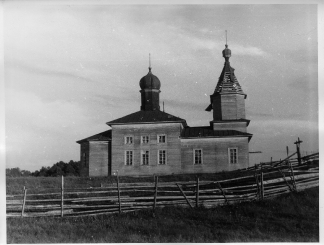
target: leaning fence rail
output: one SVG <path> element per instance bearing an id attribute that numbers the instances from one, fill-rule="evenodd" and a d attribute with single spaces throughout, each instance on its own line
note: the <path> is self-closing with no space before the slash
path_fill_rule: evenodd
<path id="1" fill-rule="evenodd" d="M 298 160 L 288 158 L 281 161 L 260 164 L 240 171 L 249 171 L 247 176 L 221 180 L 217 181 L 199 180 L 198 177 L 192 181 L 159 182 L 157 175 L 154 182 L 130 183 L 121 183 L 117 176 L 117 181 L 109 186 L 94 188 L 69 188 L 63 184 L 63 177 L 61 188 L 51 188 L 51 191 L 47 193 L 34 193 L 30 192 L 24 187 L 22 194 L 14 195 L 7 195 L 7 217 L 24 217 L 55 216 L 68 217 L 116 213 L 131 212 L 144 209 L 151 209 L 155 210 L 156 207 L 177 206 L 186 206 L 191 208 L 200 206 L 211 207 L 249 201 L 260 200 L 273 197 L 294 191 L 299 191 L 319 185 L 319 168 L 311 164 L 313 160 L 318 160 L 318 154 L 313 154 L 302 158 L 301 165 Z"/>

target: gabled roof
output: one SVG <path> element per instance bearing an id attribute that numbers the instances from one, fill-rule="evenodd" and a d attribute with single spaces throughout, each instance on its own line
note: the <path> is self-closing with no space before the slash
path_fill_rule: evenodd
<path id="1" fill-rule="evenodd" d="M 249 142 L 253 135 L 248 133 L 235 130 L 214 130 L 209 126 L 205 126 L 207 127 L 186 127 L 182 130 L 181 134 L 181 138 L 204 138 L 208 137 L 212 138 L 231 137 L 249 137 Z"/>
<path id="2" fill-rule="evenodd" d="M 115 120 L 106 123 L 110 126 L 111 125 L 134 124 L 138 124 L 159 123 L 181 123 L 185 126 L 187 126 L 186 121 L 187 120 L 172 115 L 158 110 L 153 110 L 155 111 L 139 111 L 125 116 Z"/>
<path id="3" fill-rule="evenodd" d="M 79 143 L 79 144 L 86 141 L 110 141 L 111 139 L 111 134 L 112 130 L 111 129 L 106 131 L 105 131 L 95 135 L 89 137 L 78 141 L 76 142 Z"/>

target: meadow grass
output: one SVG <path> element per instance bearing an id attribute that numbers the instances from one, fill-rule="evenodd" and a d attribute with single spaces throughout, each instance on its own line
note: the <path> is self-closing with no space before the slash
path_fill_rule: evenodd
<path id="1" fill-rule="evenodd" d="M 58 218 L 50 217 L 28 218 L 7 218 L 7 243 L 100 243 L 157 242 L 161 243 L 172 242 L 290 242 L 319 242 L 319 187 L 296 193 L 291 193 L 263 201 L 221 206 L 209 209 L 203 208 L 190 209 L 178 207 L 157 208 L 154 217 L 151 210 L 144 210 L 132 213 L 125 213 L 113 215 L 103 215 L 74 218 L 70 217 Z"/>

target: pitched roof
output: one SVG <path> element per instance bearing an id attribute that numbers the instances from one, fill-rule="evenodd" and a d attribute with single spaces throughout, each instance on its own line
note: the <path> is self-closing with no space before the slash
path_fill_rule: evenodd
<path id="1" fill-rule="evenodd" d="M 124 124 L 137 124 L 156 123 L 183 123 L 185 127 L 186 125 L 187 127 L 186 120 L 172 115 L 158 110 L 153 110 L 155 111 L 139 111 L 114 120 L 106 123 L 109 125 Z"/>
<path id="2" fill-rule="evenodd" d="M 234 71 L 235 69 L 230 66 L 230 62 L 228 61 L 226 61 L 224 65 L 224 67 L 220 76 L 214 92 L 214 94 L 219 93 L 225 94 L 228 93 L 235 93 L 244 94 L 242 89 L 234 73 Z"/>
<path id="3" fill-rule="evenodd" d="M 111 129 L 100 133 L 86 138 L 78 141 L 76 142 L 79 143 L 79 144 L 86 141 L 107 141 L 111 140 L 111 134 L 112 130 Z"/>
<path id="4" fill-rule="evenodd" d="M 182 130 L 181 134 L 181 138 L 203 138 L 208 137 L 212 138 L 219 137 L 248 137 L 250 142 L 251 137 L 252 139 L 252 134 L 235 130 L 214 130 L 209 126 L 205 126 L 207 127 L 186 127 Z"/>

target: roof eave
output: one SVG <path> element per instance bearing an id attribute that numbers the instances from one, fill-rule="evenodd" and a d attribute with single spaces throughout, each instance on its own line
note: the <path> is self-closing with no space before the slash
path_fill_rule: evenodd
<path id="1" fill-rule="evenodd" d="M 109 126 L 114 125 L 123 125 L 140 124 L 152 124 L 169 123 L 181 123 L 185 126 L 187 125 L 186 120 L 181 120 L 183 121 L 163 121 L 147 122 L 134 122 L 118 123 L 113 123 L 109 122 L 105 123 Z"/>
<path id="2" fill-rule="evenodd" d="M 230 138 L 243 137 L 247 137 L 249 138 L 249 142 L 250 141 L 253 135 L 254 134 L 248 134 L 246 135 L 236 135 L 220 136 L 202 136 L 186 137 L 180 136 L 181 139 L 192 139 L 207 138 Z"/>

